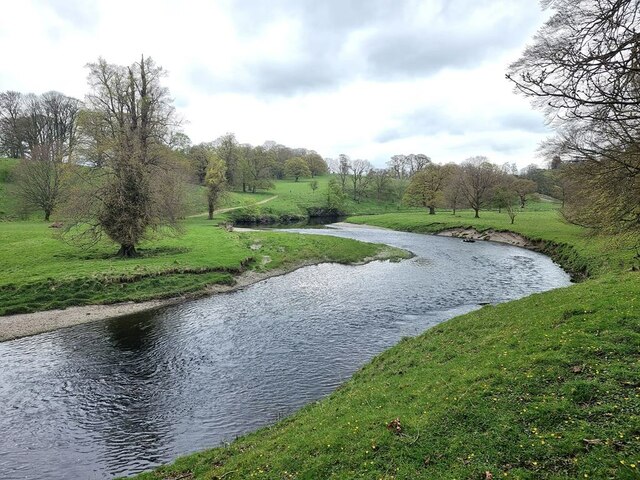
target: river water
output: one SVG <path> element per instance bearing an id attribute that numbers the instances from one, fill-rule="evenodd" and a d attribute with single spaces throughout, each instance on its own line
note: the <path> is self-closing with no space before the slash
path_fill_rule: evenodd
<path id="1" fill-rule="evenodd" d="M 416 254 L 413 259 L 400 262 L 375 262 L 361 266 L 326 264 L 302 268 L 292 273 L 261 282 L 236 292 L 197 300 L 143 314 L 81 325 L 0 344 L 0 479 L 104 479 L 143 471 L 187 453 L 214 446 L 270 423 L 331 392 L 371 358 L 406 336 L 414 336 L 449 318 L 478 308 L 480 304 L 502 302 L 570 284 L 569 276 L 545 256 L 522 249 L 486 242 L 464 243 L 456 239 L 365 228 L 343 227 L 304 231 L 313 234 L 330 234 L 402 247 Z"/>

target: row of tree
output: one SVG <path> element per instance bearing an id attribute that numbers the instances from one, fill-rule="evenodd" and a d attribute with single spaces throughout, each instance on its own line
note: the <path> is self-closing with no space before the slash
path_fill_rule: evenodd
<path id="1" fill-rule="evenodd" d="M 271 188 L 273 179 L 293 178 L 296 182 L 302 177 L 313 177 L 327 173 L 328 169 L 325 161 L 317 152 L 303 148 L 291 148 L 269 140 L 260 146 L 239 143 L 233 133 L 229 133 L 220 137 L 213 141 L 192 145 L 188 137 L 182 133 L 174 134 L 171 142 L 174 149 L 187 158 L 192 167 L 196 182 L 201 184 L 205 182 L 206 172 L 213 155 L 223 161 L 226 167 L 225 177 L 230 188 L 252 192 L 261 189 Z"/>
<path id="2" fill-rule="evenodd" d="M 472 208 L 477 219 L 482 208 L 493 207 L 499 210 L 506 209 L 513 223 L 519 209 L 524 208 L 528 196 L 536 191 L 536 185 L 533 181 L 514 175 L 492 163 L 485 157 L 471 157 L 459 165 L 453 164 L 440 165 L 430 162 L 423 167 L 412 176 L 404 196 L 404 202 L 409 205 L 427 208 L 430 214 L 435 214 L 438 207 L 450 208 L 455 216 L 457 208 Z"/>

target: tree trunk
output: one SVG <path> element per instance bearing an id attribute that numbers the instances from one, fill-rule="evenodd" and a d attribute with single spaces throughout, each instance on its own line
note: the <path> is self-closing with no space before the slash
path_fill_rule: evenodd
<path id="1" fill-rule="evenodd" d="M 208 204 L 208 219 L 211 220 L 213 219 L 214 207 L 214 203 L 211 201 L 209 201 Z"/>
<path id="2" fill-rule="evenodd" d="M 480 218 L 479 215 L 479 209 L 476 209 L 474 208 L 475 213 L 474 218 Z"/>
<path id="3" fill-rule="evenodd" d="M 48 222 L 50 220 L 50 216 L 51 212 L 49 210 L 45 210 L 45 214 L 44 221 Z"/>
<path id="4" fill-rule="evenodd" d="M 118 252 L 118 256 L 124 258 L 133 258 L 138 256 L 138 254 L 136 250 L 134 245 L 121 245 L 121 246 Z"/>
<path id="5" fill-rule="evenodd" d="M 429 211 L 429 215 L 435 215 L 435 207 L 433 206 L 428 206 Z"/>
<path id="6" fill-rule="evenodd" d="M 246 193 L 246 183 L 243 182 L 242 185 L 243 193 Z"/>

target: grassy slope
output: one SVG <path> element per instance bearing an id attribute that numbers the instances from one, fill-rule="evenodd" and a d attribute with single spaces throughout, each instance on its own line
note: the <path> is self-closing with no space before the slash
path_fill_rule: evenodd
<path id="1" fill-rule="evenodd" d="M 0 314 L 24 312 L 93 303 L 106 303 L 164 297 L 201 290 L 209 284 L 233 284 L 232 276 L 246 268 L 265 270 L 290 266 L 306 261 L 333 261 L 345 263 L 355 262 L 374 255 L 381 250 L 382 246 L 329 237 L 304 236 L 271 232 L 239 233 L 227 232 L 204 219 L 191 219 L 186 222 L 184 235 L 143 244 L 140 250 L 143 256 L 134 260 L 123 260 L 112 257 L 116 247 L 106 242 L 86 251 L 66 244 L 55 238 L 55 233 L 42 222 L 0 222 Z M 271 261 L 263 265 L 265 255 Z M 261 247 L 253 251 L 252 245 Z"/>
<path id="2" fill-rule="evenodd" d="M 563 224 L 549 208 L 520 215 L 512 227 L 505 215 L 483 213 L 481 220 L 473 220 L 467 211 L 457 218 L 450 215 L 400 214 L 349 219 L 398 229 L 428 232 L 456 225 L 515 230 L 529 236 L 567 244 L 590 268 L 595 277 L 575 285 L 501 305 L 484 307 L 479 311 L 450 320 L 379 355 L 335 393 L 275 425 L 239 439 L 226 448 L 218 448 L 178 459 L 175 464 L 141 475 L 138 479 L 237 479 L 254 478 L 285 479 L 355 478 L 372 479 L 485 479 L 490 471 L 494 478 L 547 479 L 591 478 L 638 479 L 640 466 L 640 278 L 628 269 L 632 255 L 608 239 L 589 238 L 580 229 Z M 402 434 L 393 434 L 386 426 L 399 417 Z M 428 225 L 436 219 L 440 225 Z"/>
<path id="3" fill-rule="evenodd" d="M 202 217 L 188 219 L 185 223 L 185 235 L 146 243 L 141 246 L 142 258 L 131 260 L 114 259 L 115 246 L 106 242 L 87 250 L 68 245 L 55 238 L 57 232 L 40 220 L 36 212 L 33 221 L 0 221 L 0 315 L 58 308 L 74 305 L 136 301 L 172 296 L 201 291 L 208 285 L 234 283 L 233 276 L 248 268 L 255 270 L 268 270 L 292 266 L 308 261 L 333 261 L 347 263 L 360 261 L 381 251 L 383 247 L 344 239 L 290 235 L 273 232 L 255 233 L 230 233 L 216 227 L 217 221 L 211 222 Z M 11 173 L 18 160 L 0 159 L 0 220 L 14 220 L 19 217 Z M 246 194 L 231 192 L 225 197 L 223 207 L 247 206 L 274 195 L 270 193 Z M 190 213 L 199 213 L 206 209 L 203 187 L 189 186 L 187 194 L 187 206 Z M 252 250 L 251 245 L 262 245 L 258 250 Z"/>
<path id="4" fill-rule="evenodd" d="M 247 214 L 254 216 L 265 216 L 299 218 L 308 216 L 307 209 L 312 208 L 325 208 L 327 201 L 327 188 L 330 176 L 322 176 L 314 179 L 300 179 L 297 183 L 292 180 L 278 180 L 274 182 L 274 188 L 266 193 L 251 194 L 233 193 L 232 195 L 248 198 L 256 196 L 257 201 L 276 194 L 278 198 L 252 211 L 236 211 L 232 217 L 241 218 Z M 392 202 L 379 202 L 372 199 L 364 199 L 360 202 L 356 202 L 349 198 L 345 198 L 344 210 L 350 214 L 377 214 L 391 212 L 397 212 L 399 209 L 398 205 Z M 314 192 L 309 185 L 314 180 L 318 182 L 318 189 Z M 401 207 L 403 211 L 416 209 Z"/>

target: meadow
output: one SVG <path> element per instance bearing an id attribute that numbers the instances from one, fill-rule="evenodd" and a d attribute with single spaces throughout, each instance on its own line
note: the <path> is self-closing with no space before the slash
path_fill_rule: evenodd
<path id="1" fill-rule="evenodd" d="M 560 254 L 555 257 L 568 268 L 584 268 L 588 278 L 572 286 L 481 309 L 446 322 L 415 338 L 409 338 L 375 358 L 329 397 L 308 406 L 275 425 L 242 437 L 229 445 L 180 458 L 174 464 L 140 475 L 136 479 L 326 479 L 487 479 L 506 478 L 529 479 L 640 479 L 640 286 L 635 249 L 626 240 L 594 236 L 583 229 L 564 223 L 552 204 L 540 204 L 520 214 L 512 226 L 505 213 L 483 212 L 478 220 L 465 210 L 456 216 L 443 212 L 431 217 L 421 212 L 352 217 L 348 221 L 428 234 L 458 225 L 516 231 Z"/>

